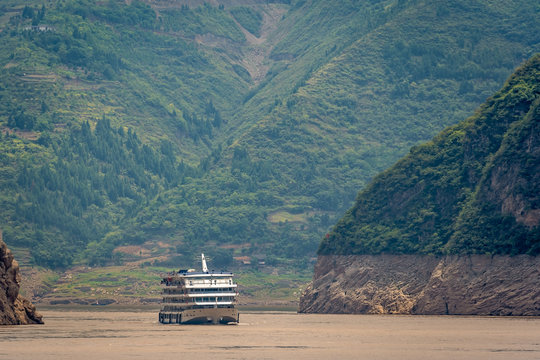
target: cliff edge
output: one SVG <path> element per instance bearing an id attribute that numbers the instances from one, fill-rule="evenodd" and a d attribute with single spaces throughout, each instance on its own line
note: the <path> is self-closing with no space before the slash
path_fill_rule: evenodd
<path id="1" fill-rule="evenodd" d="M 300 300 L 299 313 L 352 313 L 375 314 L 475 315 L 521 315 L 540 316 L 540 258 L 526 255 L 510 256 L 471 255 L 464 256 L 400 255 L 353 255 L 349 256 L 330 255 L 318 257 L 313 281 L 304 292 Z"/>
<path id="2" fill-rule="evenodd" d="M 43 324 L 42 316 L 36 311 L 35 306 L 28 300 L 22 297 L 19 293 L 19 286 L 20 278 L 19 267 L 11 252 L 3 241 L 2 236 L 0 231 L 0 325 L 13 325 L 36 324 Z"/>

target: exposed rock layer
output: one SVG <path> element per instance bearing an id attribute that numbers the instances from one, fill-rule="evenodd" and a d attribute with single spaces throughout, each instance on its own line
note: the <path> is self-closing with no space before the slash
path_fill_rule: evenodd
<path id="1" fill-rule="evenodd" d="M 19 267 L 11 252 L 3 241 L 0 232 L 0 325 L 36 324 L 43 324 L 42 316 L 38 313 L 33 305 L 19 294 L 19 282 L 20 280 Z"/>
<path id="2" fill-rule="evenodd" d="M 423 255 L 367 255 L 345 256 L 330 255 L 320 256 L 315 267 L 314 279 L 301 297 L 299 311 L 305 313 L 352 313 L 375 314 L 420 314 L 503 315 L 540 315 L 540 258 L 525 255 L 513 256 L 496 256 L 480 255 L 439 257 Z"/>

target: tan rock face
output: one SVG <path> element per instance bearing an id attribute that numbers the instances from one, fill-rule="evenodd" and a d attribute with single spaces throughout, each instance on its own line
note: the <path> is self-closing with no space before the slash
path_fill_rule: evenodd
<path id="1" fill-rule="evenodd" d="M 14 259 L 12 254 L 3 241 L 0 231 L 0 325 L 36 324 L 43 324 L 42 316 L 38 313 L 33 305 L 19 294 L 19 288 L 20 276 L 18 263 Z"/>
<path id="2" fill-rule="evenodd" d="M 439 314 L 488 315 L 540 315 L 540 258 L 523 255 L 513 257 L 480 255 L 442 257 L 418 255 L 381 255 L 337 256 L 320 256 L 315 268 L 314 279 L 301 297 L 299 311 L 306 313 L 353 313 L 376 314 Z"/>

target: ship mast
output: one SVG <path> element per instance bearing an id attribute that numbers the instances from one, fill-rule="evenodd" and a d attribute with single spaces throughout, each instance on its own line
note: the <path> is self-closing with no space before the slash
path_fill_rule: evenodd
<path id="1" fill-rule="evenodd" d="M 201 254 L 202 260 L 202 271 L 207 273 L 208 271 L 208 270 L 204 254 Z"/>

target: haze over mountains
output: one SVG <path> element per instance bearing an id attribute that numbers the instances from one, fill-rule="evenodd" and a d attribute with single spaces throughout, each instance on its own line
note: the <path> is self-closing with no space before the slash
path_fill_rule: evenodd
<path id="1" fill-rule="evenodd" d="M 112 251 L 120 245 L 165 243 L 166 256 L 188 256 L 211 244 L 216 257 L 251 255 L 282 266 L 299 257 L 301 266 L 314 255 L 320 240 L 337 218 L 351 205 L 356 194 L 374 175 L 391 165 L 414 145 L 427 140 L 446 127 L 464 119 L 499 88 L 514 68 L 540 50 L 539 6 L 529 1 L 399 1 L 333 2 L 321 1 L 259 2 L 107 1 L 65 0 L 34 3 L 10 0 L 0 4 L 0 124 L 2 128 L 0 174 L 0 224 L 9 247 L 30 249 L 33 262 L 50 267 L 65 267 L 77 262 L 103 264 L 123 260 L 122 253 Z"/>

